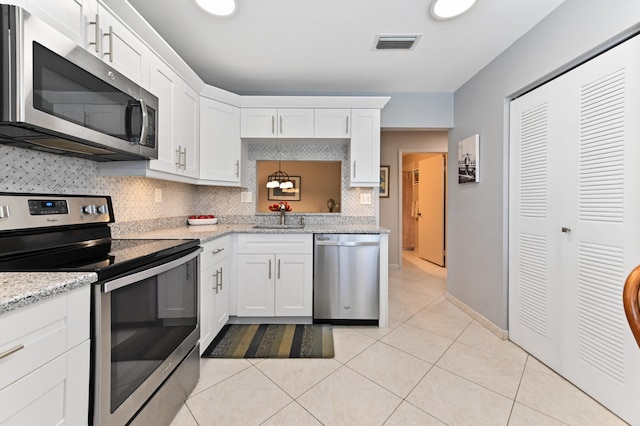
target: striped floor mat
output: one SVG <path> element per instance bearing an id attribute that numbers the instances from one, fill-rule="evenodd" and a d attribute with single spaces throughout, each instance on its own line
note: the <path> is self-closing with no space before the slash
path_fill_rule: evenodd
<path id="1" fill-rule="evenodd" d="M 311 325 L 281 324 L 245 325 L 231 324 L 225 326 L 202 355 L 202 357 L 215 358 L 334 358 L 334 351 L 332 329 L 331 325 Z"/>

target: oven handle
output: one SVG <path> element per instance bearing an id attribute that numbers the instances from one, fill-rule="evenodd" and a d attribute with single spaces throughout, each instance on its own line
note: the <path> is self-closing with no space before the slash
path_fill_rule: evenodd
<path id="1" fill-rule="evenodd" d="M 107 282 L 102 284 L 102 292 L 107 293 L 162 273 L 181 265 L 198 256 L 203 251 L 202 247 L 198 247 L 196 250 L 184 256 L 164 264 L 148 269 L 120 278 Z"/>

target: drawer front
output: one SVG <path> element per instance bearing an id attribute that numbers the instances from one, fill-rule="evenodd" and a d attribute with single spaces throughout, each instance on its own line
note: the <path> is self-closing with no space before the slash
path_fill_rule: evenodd
<path id="1" fill-rule="evenodd" d="M 61 295 L 49 300 L 32 305 L 7 314 L 0 317 L 0 389 L 1 389 L 58 356 L 66 351 L 67 329 L 66 315 L 67 311 L 67 299 L 65 295 Z"/>
<path id="2" fill-rule="evenodd" d="M 5 387 L 64 353 L 64 352 L 89 338 L 89 324 L 90 288 L 87 286 L 31 305 L 0 316 L 0 389 Z"/>
<path id="3" fill-rule="evenodd" d="M 212 266 L 218 261 L 229 256 L 230 252 L 230 241 L 229 236 L 225 236 L 202 244 L 203 250 L 200 256 L 200 270 L 203 271 Z"/>
<path id="4" fill-rule="evenodd" d="M 254 254 L 293 253 L 313 253 L 313 243 L 312 234 L 240 234 L 238 237 L 238 253 Z"/>

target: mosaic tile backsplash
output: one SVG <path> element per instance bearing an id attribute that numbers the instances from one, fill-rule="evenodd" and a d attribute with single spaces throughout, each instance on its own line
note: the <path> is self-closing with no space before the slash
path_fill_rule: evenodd
<path id="1" fill-rule="evenodd" d="M 274 145 L 270 144 L 253 144 L 249 146 L 249 158 L 246 165 L 249 177 L 247 188 L 235 188 L 200 186 L 140 177 L 109 177 L 100 175 L 98 163 L 82 159 L 61 156 L 4 145 L 0 145 L 0 192 L 71 194 L 110 195 L 113 201 L 116 223 L 114 235 L 130 232 L 139 232 L 182 225 L 187 215 L 211 213 L 219 217 L 222 223 L 261 223 L 272 218 L 267 214 L 256 215 L 255 194 L 256 184 L 255 180 L 256 160 L 341 160 L 343 165 L 342 178 L 342 215 L 305 214 L 305 222 L 311 224 L 331 223 L 358 224 L 375 224 L 375 205 L 360 205 L 360 194 L 364 192 L 372 193 L 375 189 L 367 188 L 350 188 L 348 184 L 348 156 L 347 147 L 343 145 L 316 145 L 307 143 L 303 144 Z M 240 203 L 240 194 L 243 190 L 253 192 L 251 203 Z M 157 188 L 162 192 L 162 201 L 156 204 L 155 197 Z"/>

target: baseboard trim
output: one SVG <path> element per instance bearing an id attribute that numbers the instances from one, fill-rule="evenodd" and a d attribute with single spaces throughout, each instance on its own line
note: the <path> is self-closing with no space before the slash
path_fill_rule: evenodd
<path id="1" fill-rule="evenodd" d="M 445 298 L 452 303 L 462 310 L 487 329 L 498 337 L 503 340 L 508 340 L 508 330 L 504 330 L 500 328 L 493 323 L 489 320 L 467 305 L 448 292 L 445 293 Z"/>

